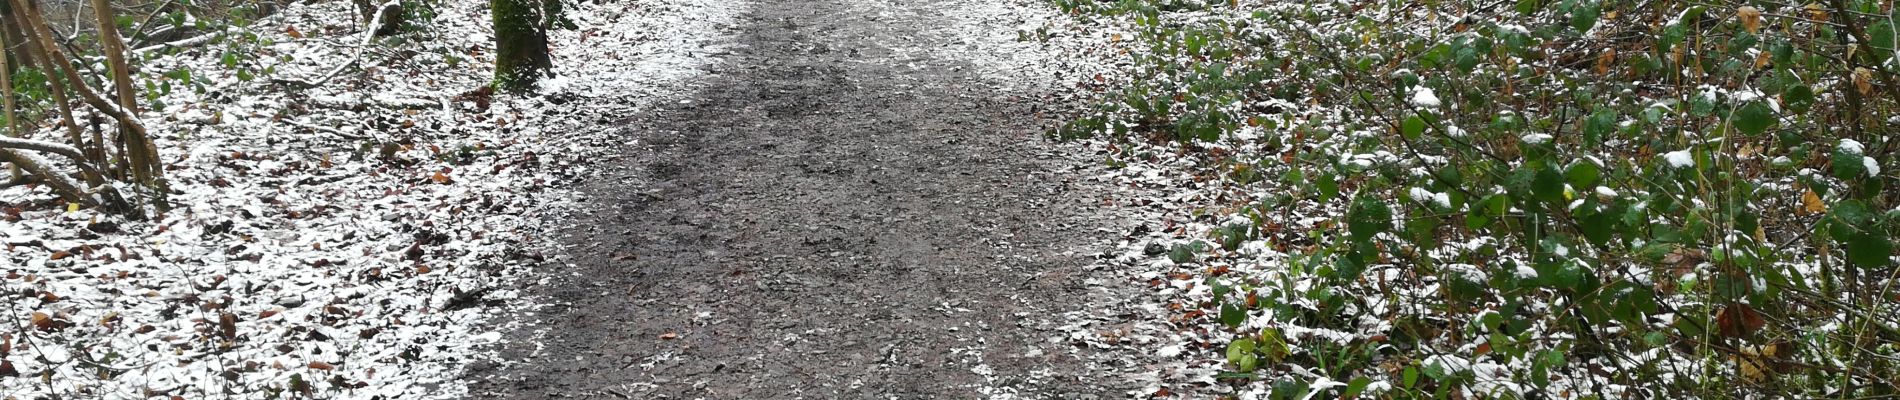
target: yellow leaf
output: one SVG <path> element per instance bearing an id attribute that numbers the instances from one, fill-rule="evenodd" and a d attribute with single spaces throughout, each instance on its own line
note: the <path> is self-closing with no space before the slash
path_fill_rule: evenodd
<path id="1" fill-rule="evenodd" d="M 1860 94 L 1865 95 L 1870 95 L 1873 89 L 1872 84 L 1872 71 L 1864 67 L 1857 67 L 1853 73 L 1854 83 Z"/>
<path id="2" fill-rule="evenodd" d="M 80 208 L 80 204 L 76 203 L 69 203 L 67 208 L 67 212 L 70 213 L 77 212 Z"/>
<path id="3" fill-rule="evenodd" d="M 1802 206 L 1800 210 L 1803 214 L 1818 214 L 1826 212 L 1827 207 L 1813 190 L 1806 190 L 1801 198 Z"/>
<path id="4" fill-rule="evenodd" d="M 1744 6 L 1737 9 L 1737 15 L 1745 30 L 1752 34 L 1758 33 L 1761 25 L 1761 20 L 1762 12 L 1757 8 L 1750 6 Z"/>

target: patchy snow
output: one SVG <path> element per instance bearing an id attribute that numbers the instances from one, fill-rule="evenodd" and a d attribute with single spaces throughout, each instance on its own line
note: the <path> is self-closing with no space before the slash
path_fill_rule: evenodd
<path id="1" fill-rule="evenodd" d="M 1847 154 L 1864 154 L 1864 148 L 1863 144 L 1856 140 L 1843 138 L 1845 139 L 1841 139 L 1838 146 L 1839 150 Z"/>
<path id="2" fill-rule="evenodd" d="M 306 392 L 332 398 L 458 398 L 466 395 L 461 369 L 470 362 L 496 357 L 483 349 L 506 339 L 483 328 L 489 319 L 534 305 L 514 288 L 536 267 L 558 265 L 559 251 L 543 239 L 560 215 L 579 212 L 564 187 L 589 174 L 588 159 L 603 157 L 619 142 L 598 119 L 687 92 L 699 66 L 709 63 L 744 3 L 704 0 L 639 0 L 576 4 L 567 11 L 583 29 L 554 33 L 557 78 L 536 98 L 491 97 L 471 90 L 488 83 L 492 53 L 485 0 L 444 1 L 431 31 L 378 41 L 357 67 L 307 90 L 286 90 L 265 80 L 316 78 L 356 53 L 335 43 L 359 37 L 348 2 L 299 3 L 248 28 L 276 43 L 240 65 L 256 74 L 270 66 L 276 73 L 244 81 L 220 61 L 222 45 L 186 49 L 142 63 L 142 72 L 175 87 L 144 115 L 166 166 L 173 209 L 148 221 L 131 221 L 89 210 L 69 210 L 41 186 L 0 189 L 0 234 L 5 313 L 26 329 L 3 333 L 12 351 L 0 351 L 0 361 L 32 379 L 0 379 L 0 393 L 19 398 L 259 398 L 276 391 Z M 190 81 L 156 76 L 174 70 L 190 70 Z"/>
<path id="3" fill-rule="evenodd" d="M 1664 154 L 1664 158 L 1669 165 L 1676 168 L 1691 168 L 1695 166 L 1694 158 L 1692 154 L 1688 149 L 1683 150 L 1673 151 Z"/>
<path id="4" fill-rule="evenodd" d="M 1420 86 L 1414 90 L 1413 95 L 1410 100 L 1413 105 L 1420 107 L 1431 108 L 1435 108 L 1440 106 L 1441 102 L 1435 92 L 1432 88 Z"/>

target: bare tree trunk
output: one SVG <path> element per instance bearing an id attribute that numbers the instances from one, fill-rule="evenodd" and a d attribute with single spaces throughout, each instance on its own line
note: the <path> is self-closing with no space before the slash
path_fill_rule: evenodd
<path id="1" fill-rule="evenodd" d="M 28 34 L 31 30 L 22 28 L 24 26 L 12 11 L 12 6 L 4 2 L 0 2 L 0 25 L 4 25 L 9 49 L 24 49 L 10 55 L 23 59 L 21 64 L 38 68 L 45 73 L 62 123 L 66 127 L 71 145 L 85 151 L 89 162 L 101 166 L 107 165 L 102 142 L 96 139 L 92 146 L 87 146 L 83 136 L 83 129 L 77 125 L 73 115 L 73 109 L 65 87 L 65 82 L 59 74 L 47 70 L 52 68 L 52 63 Z M 95 185 L 103 183 L 103 176 L 86 176 L 87 182 Z"/>
<path id="2" fill-rule="evenodd" d="M 17 137 L 23 136 L 15 111 L 14 89 L 12 83 L 13 61 L 14 57 L 10 57 L 12 49 L 0 50 L 0 96 L 4 96 L 4 117 L 7 123 L 8 136 Z M 9 170 L 11 177 L 15 182 L 24 178 L 19 166 L 16 162 Z M 6 40 L 0 40 L 0 44 L 10 43 L 11 35 L 7 35 Z"/>
<path id="3" fill-rule="evenodd" d="M 548 8 L 542 3 L 555 0 L 491 0 L 497 52 L 495 83 L 502 89 L 519 92 L 532 89 L 538 80 L 548 73 L 552 66 L 547 35 L 547 19 L 553 16 L 542 15 Z"/>
<path id="4" fill-rule="evenodd" d="M 126 54 L 124 42 L 118 33 L 111 5 L 108 0 L 91 0 L 98 23 L 98 33 L 102 51 L 106 57 L 119 106 L 134 119 L 140 112 L 136 99 L 136 90 L 130 77 L 129 65 L 125 58 Z M 128 154 L 129 165 L 136 182 L 149 186 L 163 188 L 162 170 L 155 146 L 142 127 L 134 129 L 122 120 L 120 125 L 123 144 Z"/>

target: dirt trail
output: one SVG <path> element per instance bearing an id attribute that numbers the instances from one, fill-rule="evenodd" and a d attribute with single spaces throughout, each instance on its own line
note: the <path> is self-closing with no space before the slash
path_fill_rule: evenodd
<path id="1" fill-rule="evenodd" d="M 1047 155 L 1057 150 L 1040 138 L 1032 99 L 989 89 L 968 65 L 946 60 L 908 59 L 898 47 L 951 46 L 919 33 L 929 21 L 882 17 L 859 1 L 761 0 L 740 22 L 746 25 L 723 63 L 711 68 L 709 87 L 687 102 L 631 117 L 620 126 L 635 145 L 588 190 L 595 214 L 578 217 L 569 237 L 579 271 L 561 271 L 538 290 L 559 303 L 513 337 L 504 357 L 530 360 L 507 367 L 479 365 L 469 371 L 477 398 L 1119 398 L 1129 383 L 1091 372 L 1088 352 L 1058 338 L 1054 318 L 1090 302 L 1084 278 L 1098 228 L 1113 223 L 1092 213 L 1101 193 L 1079 179 L 1083 165 Z M 952 0 L 885 0 L 883 8 L 899 8 Z"/>

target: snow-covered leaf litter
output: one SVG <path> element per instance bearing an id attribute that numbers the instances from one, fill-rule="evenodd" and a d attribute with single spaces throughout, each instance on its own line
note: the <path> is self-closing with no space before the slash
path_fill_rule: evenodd
<path id="1" fill-rule="evenodd" d="M 1157 293 L 1173 300 L 1150 312 L 1170 325 L 1136 327 L 1134 339 L 1181 363 L 1159 372 L 1150 394 L 1327 397 L 1348 393 L 1522 397 L 1728 395 L 1775 386 L 1829 393 L 1847 379 L 1883 387 L 1880 373 L 1841 372 L 1848 363 L 1892 371 L 1894 300 L 1882 289 L 1815 297 L 1845 262 L 1866 266 L 1852 285 L 1880 289 L 1892 284 L 1889 211 L 1882 211 L 1880 165 L 1893 154 L 1869 154 L 1859 140 L 1786 136 L 1816 126 L 1803 111 L 1817 101 L 1842 108 L 1843 89 L 1868 94 L 1868 88 L 1781 69 L 1811 54 L 1776 45 L 1745 57 L 1783 82 L 1709 65 L 1708 83 L 1675 93 L 1615 79 L 1646 74 L 1654 57 L 1636 49 L 1586 54 L 1585 63 L 1543 66 L 1539 51 L 1589 47 L 1565 39 L 1608 32 L 1638 14 L 1613 2 L 1521 2 L 1501 10 L 1407 3 L 1309 3 L 1158 1 L 1118 2 L 1058 1 L 1086 19 L 1128 21 L 1144 27 L 1134 80 L 1116 80 L 1112 106 L 1059 132 L 1129 138 L 1106 141 L 1125 182 L 1173 192 L 1152 201 L 1171 212 L 1157 223 L 1131 232 L 1116 263 L 1146 271 Z M 1528 214 L 1582 220 L 1549 236 L 1509 231 Z M 1547 103 L 1498 111 L 1489 105 L 1556 94 L 1584 104 L 1566 120 Z M 1856 318 L 1872 343 L 1856 347 L 1830 344 Z M 1129 334 L 1091 328 L 1075 338 L 1110 346 Z M 1699 26 L 1754 33 L 1743 8 L 1739 20 L 1716 20 Z M 1502 80 L 1471 79 L 1521 64 L 1538 70 Z M 1679 17 L 1657 23 L 1663 39 L 1680 41 Z M 1756 42 L 1739 40 L 1692 51 L 1743 51 Z M 1824 239 L 1801 242 L 1819 226 Z M 1684 15 L 1727 12 L 1697 7 Z M 1819 15 L 1811 7 L 1782 14 Z M 1817 81 L 1789 83 L 1784 74 Z M 1616 99 L 1592 104 L 1590 94 Z M 1454 217 L 1442 225 L 1417 222 Z M 1704 78 L 1700 63 L 1688 75 Z M 1845 347 L 1857 355 L 1829 354 Z"/>
<path id="2" fill-rule="evenodd" d="M 293 89 L 267 81 L 315 79 L 350 58 L 358 35 L 347 1 L 299 4 L 247 28 L 260 40 L 237 46 L 206 46 L 154 57 L 139 64 L 144 78 L 169 87 L 147 116 L 170 174 L 172 211 L 153 221 L 127 221 L 88 210 L 69 211 L 42 187 L 13 187 L 0 192 L 0 228 L 7 318 L 0 353 L 0 397 L 182 398 L 258 398 L 296 393 L 325 398 L 450 398 L 466 392 L 457 380 L 465 363 L 493 356 L 482 349 L 501 337 L 482 330 L 483 320 L 530 305 L 518 301 L 520 281 L 532 268 L 559 265 L 558 253 L 545 238 L 562 214 L 579 212 L 565 186 L 588 175 L 586 165 L 620 144 L 608 124 L 614 116 L 689 92 L 699 66 L 709 63 L 743 3 L 701 0 L 576 2 L 567 13 L 582 29 L 554 33 L 557 78 L 536 98 L 510 98 L 473 91 L 492 75 L 486 1 L 446 1 L 427 31 L 379 40 L 354 68 L 312 89 Z M 227 61 L 234 61 L 256 79 L 243 79 Z M 247 51 L 227 59 L 223 51 Z"/>

